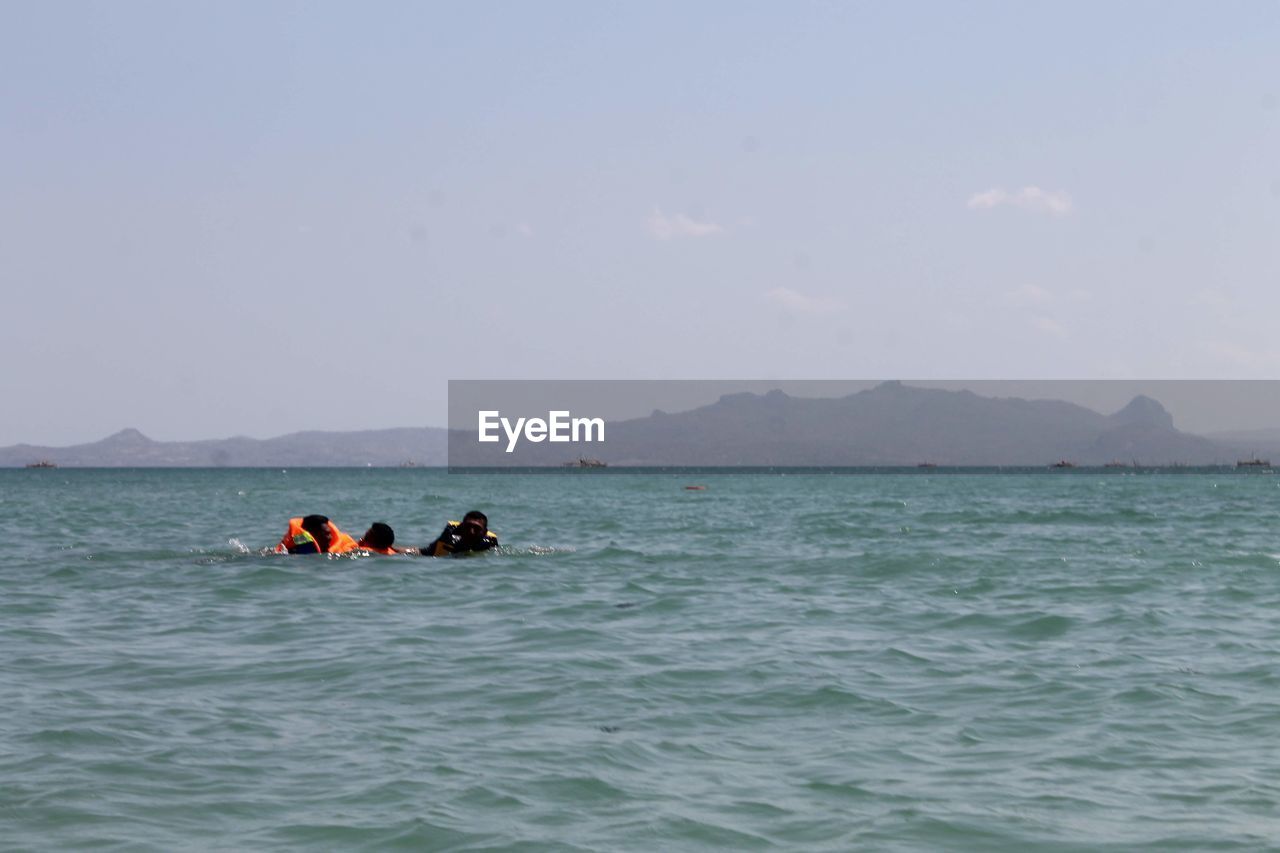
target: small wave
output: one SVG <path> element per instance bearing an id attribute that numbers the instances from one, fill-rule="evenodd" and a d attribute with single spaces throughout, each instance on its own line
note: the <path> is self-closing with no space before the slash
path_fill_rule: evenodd
<path id="1" fill-rule="evenodd" d="M 766 848 L 772 846 L 767 836 L 752 833 L 744 828 L 734 828 L 704 819 L 697 819 L 686 816 L 663 816 L 656 819 L 648 819 L 633 826 L 623 824 L 620 828 L 623 832 L 640 833 L 670 840 L 672 846 L 677 848 L 741 850 Z"/>
<path id="2" fill-rule="evenodd" d="M 234 539 L 228 542 L 236 549 L 229 552 L 218 552 L 202 555 L 194 561 L 198 565 L 215 565 L 240 561 L 250 557 L 270 557 L 277 556 L 273 548 L 265 547 L 258 549 L 251 549 Z"/>
<path id="3" fill-rule="evenodd" d="M 938 626 L 946 629 L 997 628 L 1003 623 L 999 617 L 983 613 L 966 613 L 961 615 L 949 617 Z"/>
<path id="4" fill-rule="evenodd" d="M 375 827 L 336 823 L 289 824 L 277 827 L 258 837 L 265 838 L 270 844 L 278 843 L 290 849 L 298 846 L 324 849 L 474 849 L 493 840 L 491 835 L 464 832 L 425 821 L 419 817 L 399 823 Z"/>
<path id="5" fill-rule="evenodd" d="M 602 559 L 609 559 L 625 557 L 647 557 L 648 555 L 641 551 L 630 549 L 614 544 L 610 544 L 595 552 L 593 556 Z"/>
<path id="6" fill-rule="evenodd" d="M 915 664 L 930 664 L 934 662 L 931 659 L 895 646 L 890 646 L 880 652 L 879 656 L 885 657 L 893 662 L 900 662 L 904 661 Z"/>
<path id="7" fill-rule="evenodd" d="M 283 565 L 263 566 L 251 570 L 242 576 L 242 580 L 249 588 L 254 589 L 267 586 L 273 583 L 280 583 L 293 584 L 301 577 L 308 577 L 309 575 L 292 567 Z"/>
<path id="8" fill-rule="evenodd" d="M 1044 614 L 1021 623 L 1013 627 L 1011 633 L 1015 636 L 1027 639 L 1048 639 L 1060 636 L 1068 632 L 1075 625 L 1075 620 L 1068 617 L 1050 614 Z"/>
<path id="9" fill-rule="evenodd" d="M 83 728 L 58 728 L 42 729 L 26 735 L 24 739 L 32 743 L 63 747 L 78 747 L 117 746 L 135 738 L 129 737 L 122 737 L 112 731 L 89 727 Z"/>
<path id="10" fill-rule="evenodd" d="M 505 546 L 501 546 L 494 552 L 503 556 L 521 556 L 525 555 L 538 556 L 548 556 L 562 554 L 571 554 L 577 552 L 577 548 L 572 546 L 549 546 L 531 545 L 518 548 Z"/>
<path id="11" fill-rule="evenodd" d="M 532 782 L 531 786 L 544 796 L 555 801 L 571 803 L 576 807 L 583 803 L 602 802 L 625 802 L 628 798 L 628 793 L 605 780 L 594 775 L 581 775 L 577 776 L 562 776 L 542 779 Z"/>
<path id="12" fill-rule="evenodd" d="M 853 800 L 864 800 L 874 798 L 877 794 L 864 786 L 855 782 L 832 782 L 821 780 L 812 780 L 803 784 L 805 788 L 822 796 Z"/>

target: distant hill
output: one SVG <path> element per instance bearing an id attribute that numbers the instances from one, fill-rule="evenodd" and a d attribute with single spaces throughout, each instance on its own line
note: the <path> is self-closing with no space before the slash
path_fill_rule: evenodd
<path id="1" fill-rule="evenodd" d="M 382 430 L 343 432 L 300 432 L 264 440 L 243 437 L 190 442 L 164 442 L 151 440 L 136 429 L 126 429 L 97 442 L 66 447 L 50 447 L 21 444 L 0 449 L 0 467 L 22 466 L 41 460 L 49 460 L 60 466 L 77 467 L 288 467 L 365 466 L 390 467 L 408 463 L 427 466 L 445 466 L 447 431 L 442 428 L 398 428 Z"/>
<path id="2" fill-rule="evenodd" d="M 675 414 L 656 411 L 648 417 L 608 424 L 603 445 L 521 444 L 509 455 L 500 444 L 476 444 L 474 435 L 458 433 L 451 462 L 456 465 L 558 465 L 582 453 L 614 465 L 910 466 L 924 462 L 954 466 L 1021 465 L 1040 466 L 1064 459 L 1080 465 L 1101 465 L 1113 460 L 1151 465 L 1233 463 L 1235 451 L 1176 429 L 1168 412 L 1155 400 L 1141 395 L 1110 416 L 1064 401 L 982 397 L 971 392 L 919 388 L 888 382 L 846 397 L 826 399 L 795 398 L 777 390 L 761 395 L 748 393 L 727 395 L 707 406 Z"/>
<path id="3" fill-rule="evenodd" d="M 441 428 L 410 428 L 348 432 L 300 432 L 265 440 L 241 437 L 197 442 L 158 442 L 130 428 L 95 443 L 60 448 L 23 445 L 0 448 L 0 466 L 20 466 L 47 459 L 61 466 L 244 467 L 393 466 L 402 465 L 555 466 L 585 454 L 613 465 L 786 466 L 912 466 L 925 462 L 946 466 L 1045 466 L 1064 459 L 1079 465 L 1101 465 L 1113 460 L 1146 465 L 1230 464 L 1255 452 L 1280 457 L 1280 430 L 1204 438 L 1179 431 L 1160 402 L 1141 395 L 1110 416 L 1064 401 L 985 397 L 966 391 L 927 389 L 890 382 L 842 398 L 796 398 L 779 391 L 725 395 L 714 403 L 678 414 L 656 411 L 645 417 L 609 423 L 603 445 L 576 445 L 522 442 L 512 454 L 503 453 L 504 444 L 477 444 L 474 433 L 454 432 L 455 453 L 447 459 L 448 432 Z"/>
<path id="4" fill-rule="evenodd" d="M 1268 458 L 1280 464 L 1280 429 L 1259 429 L 1210 433 L 1206 437 L 1218 444 L 1233 450 L 1238 460 L 1256 457 Z"/>

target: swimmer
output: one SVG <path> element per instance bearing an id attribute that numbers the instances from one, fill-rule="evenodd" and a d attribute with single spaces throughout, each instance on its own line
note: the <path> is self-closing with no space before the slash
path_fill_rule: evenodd
<path id="1" fill-rule="evenodd" d="M 488 520 L 484 513 L 474 510 L 464 515 L 462 522 L 450 521 L 436 540 L 420 549 L 420 555 L 433 557 L 466 554 L 486 551 L 498 545 L 498 536 L 488 529 Z"/>
<path id="2" fill-rule="evenodd" d="M 346 553 L 357 549 L 357 544 L 351 536 L 339 530 L 325 515 L 309 515 L 308 516 L 291 518 L 286 532 L 275 548 L 275 553 L 304 554 L 327 553 Z"/>
<path id="3" fill-rule="evenodd" d="M 384 522 L 374 522 L 363 535 L 357 544 L 360 549 L 383 555 L 392 555 L 402 553 L 401 551 L 393 547 L 395 536 L 393 529 Z"/>

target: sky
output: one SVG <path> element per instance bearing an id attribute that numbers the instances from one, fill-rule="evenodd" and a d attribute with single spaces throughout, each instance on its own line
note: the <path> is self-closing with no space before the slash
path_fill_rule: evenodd
<path id="1" fill-rule="evenodd" d="M 445 423 L 448 379 L 1280 379 L 1280 4 L 1272 2 L 853 3 L 782 2 L 614 3 L 37 2 L 0 3 L 0 444 L 89 442 L 131 426 L 160 441 Z M 1216 411 L 1207 402 L 1196 415 L 1199 428 L 1280 426 L 1280 421 Z"/>

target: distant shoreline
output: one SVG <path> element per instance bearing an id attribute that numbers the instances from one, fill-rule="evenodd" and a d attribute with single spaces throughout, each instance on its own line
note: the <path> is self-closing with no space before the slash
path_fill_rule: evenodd
<path id="1" fill-rule="evenodd" d="M 198 441 L 155 441 L 136 429 L 124 429 L 97 442 L 67 447 L 48 447 L 24 444 L 0 448 L 0 467 L 20 467 L 47 460 L 48 467 L 297 469 L 306 468 L 444 468 L 473 470 L 582 469 L 581 460 L 597 460 L 608 469 L 906 471 L 916 473 L 1000 469 L 1113 470 L 1118 472 L 1232 468 L 1280 456 L 1280 429 L 1212 439 L 1178 430 L 1170 413 L 1157 400 L 1138 394 L 1121 410 L 1106 414 L 1060 400 L 983 397 L 970 392 L 915 387 L 898 382 L 889 382 L 840 398 L 793 397 L 781 392 L 725 394 L 713 403 L 693 409 L 610 422 L 597 441 L 584 444 L 553 444 L 531 436 L 518 445 L 486 440 L 474 430 L 414 427 L 344 432 L 304 431 L 261 440 L 244 437 Z"/>
<path id="2" fill-rule="evenodd" d="M 60 465 L 55 468 L 33 469 L 20 465 L 2 465 L 0 470 L 32 472 L 31 476 L 56 476 L 57 472 L 194 471 L 257 472 L 277 470 L 281 473 L 332 471 L 427 472 L 460 475 L 551 475 L 571 477 L 649 474 L 824 474 L 857 475 L 889 474 L 922 477 L 973 474 L 1041 474 L 1058 477 L 1099 474 L 1122 476 L 1144 474 L 1230 473 L 1245 476 L 1265 476 L 1273 473 L 1274 469 L 1253 470 L 1228 463 L 1203 465 L 1183 465 L 1179 464 L 1143 466 L 1078 465 L 1067 469 L 1056 468 L 1052 465 L 939 465 L 929 468 L 907 465 L 867 466 L 713 466 L 664 466 L 615 464 L 605 468 L 567 468 L 563 466 L 418 466 L 411 467 L 366 465 L 278 466 L 106 465 Z"/>

